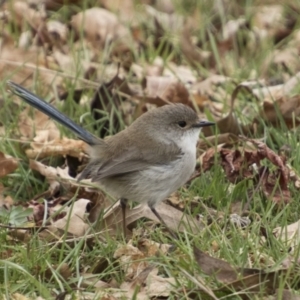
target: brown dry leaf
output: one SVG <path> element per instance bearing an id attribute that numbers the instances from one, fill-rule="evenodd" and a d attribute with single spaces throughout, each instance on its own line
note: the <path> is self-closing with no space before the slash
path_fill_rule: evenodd
<path id="1" fill-rule="evenodd" d="M 112 288 L 114 287 L 110 284 L 97 278 L 95 278 L 95 274 L 91 273 L 83 273 L 85 274 L 81 274 L 82 278 L 81 288 L 83 288 L 94 287 L 96 291 L 98 290 L 102 291 L 106 289 Z M 102 299 L 104 299 L 103 297 Z"/>
<path id="2" fill-rule="evenodd" d="M 199 140 L 197 147 L 198 149 L 205 150 L 213 146 L 220 146 L 224 147 L 229 145 L 233 145 L 237 143 L 239 139 L 238 136 L 231 133 L 225 133 L 216 135 L 213 136 L 207 137 L 204 139 Z"/>
<path id="3" fill-rule="evenodd" d="M 135 11 L 135 3 L 131 0 L 117 0 L 113 1 L 107 0 L 101 0 L 101 5 L 103 5 L 107 10 L 115 13 L 119 17 L 122 22 L 131 22 L 133 18 Z"/>
<path id="4" fill-rule="evenodd" d="M 203 224 L 199 221 L 166 204 L 162 202 L 155 207 L 169 228 L 174 231 L 183 231 L 188 228 L 195 233 L 199 233 L 199 231 L 203 229 Z M 115 235 L 118 233 L 122 232 L 123 226 L 122 215 L 121 208 L 118 202 L 110 208 L 106 212 L 103 218 L 103 224 L 100 226 L 108 231 L 110 235 Z M 144 205 L 140 205 L 130 209 L 126 208 L 126 225 L 128 226 L 141 218 L 146 218 L 158 223 L 160 222 L 148 206 Z"/>
<path id="5" fill-rule="evenodd" d="M 32 234 L 28 231 L 30 230 L 20 229 L 12 229 L 9 231 L 9 235 L 17 240 L 25 242 L 29 242 L 32 238 Z"/>
<path id="6" fill-rule="evenodd" d="M 296 88 L 299 83 L 300 76 L 300 72 L 299 72 L 287 80 L 284 84 L 280 84 L 272 86 L 266 86 L 257 88 L 253 88 L 252 91 L 253 95 L 256 95 L 258 98 L 263 99 L 266 101 L 273 102 L 274 99 L 279 99 L 283 97 L 289 97 L 290 93 Z"/>
<path id="7" fill-rule="evenodd" d="M 98 187 L 92 184 L 87 180 L 79 182 L 74 178 L 69 175 L 69 168 L 62 169 L 58 167 L 56 168 L 42 164 L 41 162 L 30 160 L 30 168 L 37 171 L 45 177 L 50 186 L 49 187 L 47 192 L 43 192 L 39 195 L 35 196 L 35 200 L 36 199 L 47 196 L 45 195 L 53 196 L 57 191 L 64 190 L 65 192 L 61 199 L 67 200 L 67 201 L 76 195 L 77 198 L 86 198 L 90 200 L 92 204 L 91 212 L 88 218 L 91 223 L 97 220 L 100 213 L 103 208 L 108 206 L 106 202 L 110 203 L 106 196 L 98 188 Z M 49 201 L 48 204 L 49 207 Z"/>
<path id="8" fill-rule="evenodd" d="M 10 294 L 11 298 L 9 299 L 14 300 L 32 300 L 32 298 L 28 298 L 28 297 L 19 293 L 15 293 L 11 295 Z M 43 300 L 43 298 L 40 299 Z"/>
<path id="9" fill-rule="evenodd" d="M 168 244 L 164 244 L 158 243 L 148 239 L 142 239 L 138 241 L 138 246 L 139 248 L 145 255 L 150 256 L 156 256 L 159 254 L 166 255 L 169 251 L 172 246 L 173 245 Z"/>
<path id="10" fill-rule="evenodd" d="M 56 43 L 60 42 L 58 43 L 62 44 L 66 43 L 69 32 L 69 30 L 66 24 L 63 23 L 56 20 L 48 20 L 46 26 L 47 26 L 47 30 L 52 38 L 52 41 L 56 41 L 54 42 Z"/>
<path id="11" fill-rule="evenodd" d="M 15 22 L 16 22 L 19 27 L 26 27 L 26 23 L 30 24 L 31 27 L 36 29 L 37 30 L 44 22 L 44 18 L 46 17 L 45 13 L 30 8 L 29 4 L 23 1 L 14 1 L 11 5 L 7 5 L 7 10 L 8 8 L 10 18 Z"/>
<path id="12" fill-rule="evenodd" d="M 293 291 L 294 290 L 288 289 L 283 289 L 279 288 L 281 289 L 277 289 L 276 293 L 272 298 L 268 298 L 268 300 L 279 300 L 277 299 L 286 300 L 300 300 L 300 296 Z"/>
<path id="13" fill-rule="evenodd" d="M 68 170 L 66 169 L 62 169 L 58 167 L 56 168 L 48 166 L 45 165 L 37 161 L 31 160 L 30 161 L 30 165 L 29 165 L 32 170 L 36 170 L 37 171 L 48 179 L 51 180 L 59 178 L 59 179 L 63 179 L 73 181 L 75 181 L 74 178 L 69 175 L 68 174 Z"/>
<path id="14" fill-rule="evenodd" d="M 78 197 L 82 197 L 84 196 L 90 200 L 91 201 L 91 205 L 90 212 L 88 218 L 89 223 L 93 223 L 99 220 L 99 217 L 107 205 L 108 200 L 105 194 L 99 190 L 94 190 L 86 188 L 80 188 L 78 191 L 78 187 L 74 193 L 74 194 L 78 192 Z"/>
<path id="15" fill-rule="evenodd" d="M 189 94 L 185 86 L 177 80 L 169 77 L 149 76 L 146 79 L 146 87 L 145 92 L 147 97 L 154 99 L 161 99 L 161 104 L 157 103 L 151 103 L 160 106 L 164 105 L 167 103 L 182 103 L 189 106 L 193 108 L 192 102 L 189 98 Z"/>
<path id="16" fill-rule="evenodd" d="M 241 127 L 235 115 L 234 115 L 233 111 L 230 111 L 227 116 L 221 119 L 216 122 L 216 126 L 217 126 L 221 134 L 228 133 L 230 133 L 234 135 L 238 135 L 242 133 Z M 204 127 L 203 133 L 206 135 L 204 136 L 212 135 L 213 129 L 207 127 L 205 129 Z M 210 134 L 207 133 L 210 132 Z"/>
<path id="17" fill-rule="evenodd" d="M 12 173 L 17 169 L 19 164 L 17 159 L 16 159 L 9 155 L 5 154 L 4 153 L 0 151 L 0 178 Z"/>
<path id="18" fill-rule="evenodd" d="M 192 43 L 190 29 L 187 25 L 185 25 L 180 36 L 180 45 L 182 53 L 184 54 L 188 62 L 193 66 L 197 68 L 204 63 L 209 65 L 210 67 L 214 67 L 215 62 L 212 53 L 208 51 L 204 51 L 201 49 L 197 48 L 197 46 Z"/>
<path id="19" fill-rule="evenodd" d="M 154 298 L 158 298 L 162 297 L 164 298 L 169 296 L 174 289 L 176 282 L 175 278 L 167 278 L 156 275 L 157 271 L 156 269 L 152 270 L 151 267 L 145 269 L 145 274 L 141 274 L 143 278 L 142 282 L 137 285 L 130 282 L 125 282 L 121 284 L 120 288 L 123 289 L 113 292 L 112 296 L 118 299 L 131 299 L 135 297 L 140 300 L 146 300 Z"/>
<path id="20" fill-rule="evenodd" d="M 285 269 L 271 272 L 258 271 L 257 273 L 251 274 L 251 269 L 247 269 L 250 271 L 250 275 L 247 275 L 242 278 L 235 281 L 229 283 L 225 286 L 217 290 L 214 290 L 215 293 L 220 292 L 226 292 L 232 295 L 232 291 L 238 291 L 241 296 L 244 292 L 247 296 L 250 293 L 257 293 L 260 295 L 264 294 L 267 295 L 273 295 L 281 281 L 281 278 L 286 277 L 289 272 Z M 242 271 L 246 269 L 241 269 Z M 292 279 L 289 280 L 292 281 Z"/>
<path id="21" fill-rule="evenodd" d="M 86 199 L 78 199 L 74 204 L 67 208 L 66 209 L 67 214 L 62 218 L 54 222 L 53 222 L 52 226 L 58 229 L 64 230 L 70 234 L 77 236 L 83 236 L 89 227 L 89 226 L 85 221 L 86 208 L 87 206 L 90 202 L 90 200 Z"/>
<path id="22" fill-rule="evenodd" d="M 220 119 L 216 122 L 216 126 L 217 126 L 220 133 L 231 133 L 235 135 L 243 134 L 247 134 L 249 131 L 249 126 L 244 126 L 240 124 L 234 113 L 234 104 L 237 98 L 237 96 L 241 91 L 245 91 L 253 96 L 257 99 L 258 98 L 254 95 L 253 95 L 252 91 L 247 85 L 241 84 L 236 87 L 232 93 L 230 101 L 230 109 L 228 115 Z M 203 127 L 203 134 L 206 136 L 211 136 L 213 133 L 213 128 L 209 127 L 205 127 L 204 129 Z"/>
<path id="23" fill-rule="evenodd" d="M 288 186 L 285 181 L 283 173 L 279 170 L 276 171 L 271 173 L 270 173 L 269 169 L 268 171 L 267 169 L 261 177 L 262 190 L 264 194 L 267 198 L 271 198 L 274 203 L 280 204 L 284 203 L 286 204 L 291 202 L 291 196 L 290 191 L 288 188 Z"/>
<path id="24" fill-rule="evenodd" d="M 126 27 L 121 24 L 118 20 L 115 14 L 114 14 L 109 11 L 102 8 L 94 7 L 77 14 L 72 17 L 71 24 L 73 28 L 77 31 L 79 35 L 83 32 L 85 33 L 85 38 L 92 43 L 93 46 L 98 49 L 103 49 L 106 43 L 110 43 L 114 41 L 122 38 L 123 40 L 130 39 L 129 32 Z"/>
<path id="25" fill-rule="evenodd" d="M 175 79 L 182 83 L 189 89 L 190 86 L 194 84 L 197 80 L 197 76 L 196 75 L 190 67 L 182 65 L 178 65 L 172 62 L 168 62 L 168 68 L 165 68 L 161 71 L 163 71 L 161 75 L 165 77 L 170 77 Z M 160 64 L 161 67 L 164 67 L 164 63 L 163 60 Z M 151 76 L 150 73 L 149 76 Z"/>
<path id="26" fill-rule="evenodd" d="M 286 159 L 282 156 L 277 154 L 263 143 L 255 140 L 242 137 L 240 137 L 240 140 L 249 142 L 257 148 L 257 150 L 248 150 L 244 148 L 230 149 L 220 147 L 208 149 L 201 157 L 203 171 L 209 170 L 215 163 L 215 154 L 219 153 L 221 164 L 225 172 L 227 179 L 232 183 L 236 183 L 246 178 L 255 178 L 256 172 L 252 165 L 256 164 L 259 169 L 257 177 L 257 184 L 260 185 L 262 190 L 266 197 L 272 199 L 272 201 L 278 204 L 283 203 L 289 203 L 291 199 L 290 191 L 288 186 L 290 171 L 286 164 Z M 270 171 L 267 167 L 261 166 L 261 160 L 268 159 L 277 169 Z"/>
<path id="27" fill-rule="evenodd" d="M 107 231 L 109 235 L 113 236 L 124 233 L 123 232 L 123 223 L 122 210 L 119 201 L 117 201 L 114 205 L 109 208 L 108 209 L 105 213 L 102 220 L 103 221 L 99 226 L 99 230 L 105 230 Z M 138 206 L 131 210 L 130 210 L 128 206 L 126 206 L 125 214 L 126 216 L 126 237 L 130 237 L 132 235 L 130 231 L 129 231 L 127 227 L 132 223 L 139 219 L 143 214 L 144 209 L 143 206 Z"/>
<path id="28" fill-rule="evenodd" d="M 61 239 L 61 238 L 66 236 L 66 238 L 70 238 L 71 239 L 75 237 L 71 234 L 67 234 L 69 233 L 64 230 L 51 225 L 49 226 L 48 226 L 38 233 L 39 238 L 42 240 L 48 242 L 46 243 L 51 243 L 51 242 L 55 243 L 62 240 Z M 31 234 L 29 239 L 32 238 Z"/>
<path id="29" fill-rule="evenodd" d="M 205 172 L 211 169 L 214 165 L 215 161 L 215 157 L 216 153 L 219 153 L 219 149 L 223 146 L 221 145 L 218 146 L 216 151 L 215 147 L 207 149 L 201 156 L 200 158 L 200 162 L 202 167 L 203 172 Z"/>
<path id="30" fill-rule="evenodd" d="M 151 272 L 154 270 L 157 272 L 157 270 L 155 270 L 155 266 L 154 265 L 150 265 L 147 267 L 134 278 L 130 284 L 130 285 L 129 289 L 134 290 L 135 290 L 145 283 L 145 281 Z"/>
<path id="31" fill-rule="evenodd" d="M 35 222 L 36 226 L 42 226 L 44 227 L 51 224 L 51 222 L 55 221 L 62 218 L 67 214 L 66 210 L 63 210 L 63 204 L 66 204 L 69 199 L 65 199 L 62 197 L 58 197 L 53 199 L 53 200 L 48 199 L 44 199 L 42 200 L 41 196 L 38 200 L 30 200 L 28 203 L 28 208 L 34 209 L 33 210 L 33 220 L 32 218 L 28 219 L 31 220 Z M 46 217 L 48 218 L 46 224 L 44 221 L 45 216 Z"/>
<path id="32" fill-rule="evenodd" d="M 53 71 L 43 66 L 48 63 L 40 57 L 41 55 L 35 50 L 30 51 L 30 50 L 25 51 L 21 49 L 15 48 L 8 48 L 4 47 L 0 54 L 0 73 L 2 80 L 9 78 L 13 81 L 20 84 L 25 87 L 32 86 L 32 81 L 38 81 L 42 85 L 48 86 L 53 85 L 59 85 L 62 81 L 62 77 L 60 73 L 54 70 Z M 51 67 L 56 69 L 58 67 L 51 62 Z"/>
<path id="33" fill-rule="evenodd" d="M 33 110 L 31 107 L 27 106 L 23 112 L 19 116 L 19 120 L 18 124 L 20 132 L 23 138 L 27 138 L 32 139 L 36 134 L 37 138 L 37 142 L 45 142 L 60 138 L 60 133 L 56 125 L 53 120 L 52 120 L 47 116 L 41 112 L 35 109 Z"/>
<path id="34" fill-rule="evenodd" d="M 220 259 L 214 258 L 203 252 L 199 248 L 194 247 L 194 253 L 196 261 L 203 272 L 208 275 L 216 277 L 218 281 L 227 284 L 236 281 L 239 277 L 239 272 L 244 276 L 252 275 L 261 272 L 261 270 L 255 269 L 249 269 L 233 268 L 229 263 L 225 261 Z"/>
<path id="35" fill-rule="evenodd" d="M 242 268 L 235 268 L 225 261 L 212 257 L 198 249 L 194 246 L 194 252 L 195 258 L 199 266 L 204 273 L 210 276 L 215 276 L 218 281 L 224 284 L 224 286 L 213 292 L 216 293 L 220 291 L 232 293 L 233 290 L 240 293 L 249 293 L 249 291 L 256 292 L 263 292 L 267 294 L 274 293 L 275 289 L 277 288 L 280 281 L 280 276 L 287 271 L 283 270 L 280 270 L 272 272 L 266 272 L 262 270 L 258 269 Z"/>
<path id="36" fill-rule="evenodd" d="M 149 261 L 148 263 L 145 259 L 147 256 L 140 250 L 132 245 L 132 240 L 131 240 L 126 244 L 128 245 L 122 245 L 116 250 L 114 254 L 114 258 L 119 260 L 120 261 L 120 265 L 123 270 L 125 274 L 125 279 L 126 281 L 131 280 L 144 270 L 149 266 Z"/>
<path id="37" fill-rule="evenodd" d="M 165 1 L 160 1 L 155 3 L 153 6 L 159 11 L 166 13 L 171 14 L 175 12 L 175 8 L 174 4 L 172 0 L 163 0 Z M 146 1 L 144 0 L 144 2 L 147 2 L 147 0 Z"/>
<path id="38" fill-rule="evenodd" d="M 300 96 L 297 95 L 292 97 L 282 97 L 274 101 L 264 101 L 262 109 L 259 117 L 262 117 L 266 122 L 270 122 L 274 126 L 281 126 L 282 119 L 284 120 L 288 128 L 292 128 L 300 124 L 299 118 L 300 114 Z M 254 121 L 255 123 L 257 118 L 255 118 Z"/>
<path id="39" fill-rule="evenodd" d="M 71 277 L 72 273 L 71 269 L 70 268 L 67 263 L 63 263 L 59 265 L 50 266 L 52 267 L 45 270 L 43 275 L 44 275 L 46 279 L 50 280 L 52 277 L 54 272 L 56 272 L 62 276 L 65 280 L 67 280 Z"/>
<path id="40" fill-rule="evenodd" d="M 46 0 L 43 2 L 46 8 L 46 9 L 51 10 L 58 10 L 62 7 L 66 5 L 81 5 L 79 4 L 83 1 L 79 0 Z M 38 1 L 37 1 L 38 3 L 40 2 Z"/>
<path id="41" fill-rule="evenodd" d="M 122 122 L 120 122 L 120 113 L 124 118 L 124 111 L 125 106 L 123 105 L 126 99 L 124 95 L 132 96 L 134 93 L 129 86 L 127 82 L 119 77 L 119 68 L 116 75 L 108 82 L 101 85 L 95 92 L 91 101 L 91 109 L 93 116 L 95 120 L 103 119 L 103 115 L 102 111 L 109 114 L 109 119 L 105 122 L 101 122 L 101 129 L 99 135 L 100 137 L 104 138 L 110 130 L 107 129 L 112 127 L 115 133 L 122 129 Z M 128 118 L 128 116 L 125 117 Z"/>
<path id="42" fill-rule="evenodd" d="M 10 210 L 12 206 L 14 203 L 14 201 L 12 197 L 10 196 L 6 196 L 5 198 L 4 194 L 5 188 L 0 182 L 0 209 L 5 209 Z"/>
<path id="43" fill-rule="evenodd" d="M 44 225 L 46 224 L 43 224 L 45 213 L 45 205 L 42 203 L 30 203 L 28 207 L 33 209 L 33 218 L 29 218 L 32 219 L 33 219 L 36 225 L 39 226 Z"/>
<path id="44" fill-rule="evenodd" d="M 30 159 L 30 163 L 29 167 L 33 170 L 37 171 L 44 176 L 49 184 L 48 194 L 53 195 L 60 189 L 60 183 L 62 183 L 69 186 L 80 186 L 80 184 L 76 183 L 74 178 L 69 175 L 68 168 L 64 169 L 58 168 L 60 167 L 55 168 L 50 166 L 47 166 L 37 161 L 31 160 Z"/>
<path id="45" fill-rule="evenodd" d="M 228 42 L 226 41 L 232 42 L 233 39 L 236 39 L 236 37 L 238 33 L 242 28 L 242 27 L 246 26 L 246 24 L 247 20 L 245 18 L 241 17 L 240 18 L 233 20 L 228 21 L 223 27 L 222 30 L 222 35 L 223 41 L 222 39 L 221 43 Z"/>
<path id="46" fill-rule="evenodd" d="M 300 236 L 300 221 L 298 220 L 297 222 L 290 224 L 287 226 L 282 227 L 278 227 L 273 230 L 273 232 L 277 239 L 281 240 L 281 241 L 287 245 L 287 247 L 292 248 L 289 250 L 293 251 L 296 249 L 299 244 Z"/>
<path id="47" fill-rule="evenodd" d="M 175 78 L 170 77 L 154 76 L 147 76 L 145 84 L 145 95 L 135 95 L 134 97 L 138 102 L 138 104 L 135 113 L 136 118 L 140 116 L 143 113 L 152 108 L 152 104 L 158 107 L 168 104 L 173 103 L 183 103 L 194 109 L 193 103 L 189 97 L 189 94 L 185 86 Z"/>
<path id="48" fill-rule="evenodd" d="M 147 20 L 149 23 L 153 22 L 155 27 L 156 31 L 160 31 L 160 33 L 155 32 L 156 35 L 160 35 L 165 34 L 169 32 L 171 32 L 174 34 L 178 34 L 181 30 L 183 28 L 184 22 L 184 18 L 182 15 L 174 13 L 166 13 L 159 11 L 155 8 L 154 7 L 149 5 L 145 5 L 144 7 L 147 14 L 146 16 Z"/>
<path id="49" fill-rule="evenodd" d="M 251 178 L 254 174 L 253 170 L 248 169 L 253 163 L 259 164 L 259 159 L 255 152 L 236 150 L 220 149 L 221 164 L 226 174 L 227 179 L 232 183 L 236 183 L 246 178 Z"/>
<path id="50" fill-rule="evenodd" d="M 240 90 L 244 88 L 244 86 L 238 86 L 232 93 L 229 107 L 230 107 L 229 113 L 224 117 L 219 118 L 219 120 L 217 120 L 216 125 L 218 129 L 221 134 L 228 133 L 230 133 L 236 135 L 243 133 L 243 126 L 239 124 L 238 120 L 234 114 L 234 105 L 237 95 L 238 94 Z M 202 130 L 203 135 L 207 137 L 208 136 L 212 136 L 214 133 L 214 129 L 211 127 L 204 127 Z M 214 112 L 215 116 L 217 116 L 216 110 L 214 109 L 209 109 L 213 112 Z M 196 96 L 199 98 L 200 93 Z"/>
<path id="51" fill-rule="evenodd" d="M 248 140 L 258 147 L 257 152 L 261 159 L 266 158 L 275 166 L 277 167 L 277 170 L 271 173 L 268 169 L 266 172 L 262 179 L 263 191 L 267 197 L 272 197 L 272 201 L 278 203 L 282 203 L 283 200 L 285 204 L 286 203 L 290 203 L 291 199 L 290 191 L 288 186 L 289 176 L 289 170 L 286 165 L 286 161 L 285 157 L 278 155 L 265 144 L 261 142 L 254 140 Z M 277 183 L 279 186 L 278 188 Z"/>
<path id="52" fill-rule="evenodd" d="M 208 96 L 199 94 L 197 93 L 196 93 L 192 95 L 194 101 L 200 110 L 202 111 L 209 105 L 211 100 L 210 100 Z"/>
<path id="53" fill-rule="evenodd" d="M 145 76 L 162 76 L 163 69 L 164 65 L 163 66 L 164 63 L 160 56 L 154 59 L 154 61 L 150 65 L 146 63 L 140 64 L 139 65 L 134 63 L 132 64 L 131 69 L 133 73 L 137 76 L 140 81 L 144 80 Z"/>
<path id="54" fill-rule="evenodd" d="M 204 80 L 199 82 L 194 83 L 191 88 L 192 90 L 192 94 L 196 97 L 201 97 L 199 96 L 205 97 L 209 99 L 212 98 L 216 99 L 215 98 L 219 99 L 218 94 L 219 92 L 218 87 L 223 84 L 234 81 L 229 77 L 224 76 L 222 75 L 211 75 Z M 224 94 L 220 95 L 220 100 L 224 101 L 223 100 Z"/>
<path id="55" fill-rule="evenodd" d="M 253 177 L 254 173 L 249 167 L 254 163 L 259 163 L 260 160 L 255 152 L 242 149 L 237 149 L 235 150 L 223 148 L 221 144 L 217 149 L 211 148 L 206 151 L 202 157 L 202 165 L 203 171 L 207 171 L 214 165 L 215 161 L 215 154 L 218 153 L 220 154 L 221 164 L 226 174 L 227 178 L 230 182 L 235 183 L 246 178 Z"/>
<path id="56" fill-rule="evenodd" d="M 181 197 L 180 199 L 180 195 L 178 191 L 177 191 L 173 193 L 168 197 L 167 201 L 169 204 L 170 202 L 173 207 L 176 207 L 182 210 L 184 209 L 185 205 L 184 201 L 182 201 Z"/>
<path id="57" fill-rule="evenodd" d="M 75 74 L 73 73 L 79 74 L 76 76 L 83 78 L 85 74 L 90 67 L 90 62 L 83 59 L 78 59 L 78 56 L 76 56 L 76 53 L 68 53 L 66 54 L 62 52 L 58 49 L 54 49 L 52 55 L 53 58 L 59 66 L 61 70 L 67 70 L 69 75 L 70 74 Z M 90 57 L 93 57 L 93 54 L 91 53 Z"/>
<path id="58" fill-rule="evenodd" d="M 253 24 L 258 30 L 256 31 L 262 40 L 268 37 L 274 37 L 278 31 L 280 31 L 285 27 L 284 20 L 284 6 L 280 4 L 272 4 L 270 5 L 258 5 L 253 7 L 253 15 L 252 20 Z"/>
<path id="59" fill-rule="evenodd" d="M 167 297 L 173 289 L 173 285 L 175 285 L 175 278 L 164 278 L 157 275 L 158 269 L 148 263 L 146 258 L 150 256 L 157 255 L 158 251 L 165 253 L 168 251 L 169 245 L 166 247 L 162 247 L 165 246 L 148 240 L 144 240 L 138 245 L 142 246 L 142 250 L 132 245 L 132 241 L 129 241 L 126 246 L 121 246 L 114 252 L 114 258 L 118 259 L 126 275 L 126 280 L 120 287 L 123 291 L 119 291 L 113 294 L 116 295 L 125 295 L 130 298 L 138 291 L 138 299 L 148 299 L 152 297 L 159 296 Z"/>
<path id="60" fill-rule="evenodd" d="M 292 74 L 298 72 L 300 67 L 298 56 L 299 51 L 297 47 L 293 47 L 287 46 L 287 48 L 286 49 L 276 50 L 274 54 L 273 61 L 273 63 L 281 66 L 284 65 Z"/>
<path id="61" fill-rule="evenodd" d="M 86 156 L 84 152 L 86 152 L 87 145 L 83 141 L 65 138 L 61 139 L 56 139 L 48 141 L 50 142 L 44 141 L 35 141 L 30 144 L 31 148 L 26 150 L 26 154 L 28 158 L 33 159 L 37 158 L 41 159 L 46 157 L 57 156 L 63 156 L 67 155 L 81 159 Z"/>
<path id="62" fill-rule="evenodd" d="M 147 278 L 147 288 L 145 292 L 146 296 L 147 294 L 149 298 L 161 296 L 159 297 L 168 297 L 173 290 L 174 290 L 174 286 L 176 285 L 176 279 L 174 278 L 167 278 L 155 275 L 155 274 L 150 273 L 148 277 Z"/>
<path id="63" fill-rule="evenodd" d="M 7 78 L 26 87 L 32 86 L 33 81 L 46 86 L 61 84 L 62 78 L 57 72 L 48 69 L 49 66 L 55 70 L 58 68 L 57 64 L 49 57 L 46 58 L 42 50 L 35 48 L 24 49 L 16 48 L 13 41 L 4 32 L 3 34 L 0 55 L 0 78 L 3 80 L 7 80 Z"/>
<path id="64" fill-rule="evenodd" d="M 296 189 L 300 189 L 300 177 L 297 173 L 293 167 L 287 164 L 287 166 L 289 169 L 289 177 L 292 182 L 293 182 Z"/>

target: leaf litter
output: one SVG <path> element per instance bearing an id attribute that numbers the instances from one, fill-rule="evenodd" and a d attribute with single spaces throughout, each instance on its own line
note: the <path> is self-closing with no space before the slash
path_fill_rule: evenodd
<path id="1" fill-rule="evenodd" d="M 184 235 L 188 232 L 201 235 L 207 234 L 217 221 L 224 227 L 227 215 L 203 204 L 201 197 L 184 197 L 186 190 L 200 175 L 204 177 L 218 164 L 222 169 L 224 178 L 232 188 L 246 182 L 248 186 L 241 204 L 237 203 L 228 219 L 241 232 L 252 226 L 253 220 L 248 213 L 256 197 L 281 209 L 295 201 L 295 191 L 299 190 L 300 178 L 294 164 L 290 164 L 288 151 L 279 151 L 266 142 L 266 135 L 272 139 L 273 129 L 285 127 L 288 134 L 297 134 L 299 123 L 299 97 L 297 89 L 300 67 L 297 56 L 299 45 L 299 31 L 296 20 L 300 9 L 298 4 L 255 4 L 250 6 L 224 5 L 226 19 L 216 4 L 211 8 L 216 17 L 210 21 L 210 26 L 204 25 L 200 35 L 199 22 L 205 17 L 197 8 L 184 15 L 177 11 L 173 1 L 163 1 L 153 4 L 140 0 L 138 7 L 130 0 L 115 3 L 101 0 L 101 7 L 90 7 L 84 10 L 78 0 L 66 4 L 59 1 L 46 1 L 44 7 L 17 0 L 1 6 L 3 31 L 1 36 L 0 75 L 3 82 L 10 79 L 42 95 L 50 94 L 52 98 L 66 101 L 68 97 L 76 96 L 79 104 L 87 100 L 90 106 L 90 117 L 98 124 L 94 128 L 98 135 L 105 137 L 122 129 L 147 110 L 170 103 L 183 103 L 195 109 L 201 117 L 217 121 L 216 129 L 206 128 L 198 145 L 199 164 L 195 173 L 182 191 L 171 196 L 168 201 L 157 206 L 168 227 Z M 180 267 L 177 271 L 181 276 L 166 275 L 157 265 L 148 262 L 150 257 L 170 256 L 169 245 L 156 243 L 151 238 L 151 232 L 157 229 L 158 221 L 146 207 L 138 206 L 126 210 L 126 244 L 120 242 L 122 227 L 120 207 L 89 181 L 77 182 L 76 178 L 87 161 L 86 146 L 83 142 L 62 137 L 54 122 L 40 112 L 27 107 L 19 114 L 16 129 L 11 132 L 6 121 L 7 108 L 4 104 L 0 110 L 5 116 L 1 122 L 0 130 L 3 141 L 9 136 L 26 148 L 22 162 L 4 148 L 0 153 L 0 173 L 1 227 L 5 228 L 14 243 L 28 242 L 36 236 L 46 244 L 60 245 L 65 238 L 70 244 L 84 238 L 92 249 L 99 238 L 105 244 L 109 235 L 118 245 L 113 258 L 125 274 L 124 282 L 113 284 L 113 278 L 89 282 L 95 288 L 92 294 L 104 299 L 129 298 L 147 299 L 176 295 L 178 284 L 183 294 L 188 292 L 186 277 L 206 295 L 217 300 L 217 295 L 248 294 L 281 295 L 277 289 L 281 278 L 286 277 L 285 294 L 293 294 L 290 286 L 296 290 L 293 253 L 297 253 L 299 230 L 298 221 L 273 229 L 273 236 L 288 249 L 290 262 L 281 268 L 269 270 L 235 267 L 194 247 L 195 260 L 202 271 L 195 276 Z M 14 190 L 11 184 L 24 164 L 33 171 L 36 177 L 47 182 L 47 188 L 26 201 L 20 194 L 14 198 Z M 246 68 L 248 57 L 269 49 L 259 68 L 250 70 L 247 82 L 238 79 L 236 70 Z M 69 264 L 49 266 L 44 275 L 50 280 L 57 269 L 65 280 L 71 279 L 75 272 Z M 62 8 L 70 8 L 69 14 L 55 20 L 49 17 L 51 9 L 59 15 Z M 203 283 L 202 272 L 217 281 Z M 195 213 L 199 207 L 208 214 L 206 218 Z M 83 264 L 80 269 L 82 277 L 89 274 Z M 215 255 L 221 246 L 214 241 Z M 271 242 L 261 234 L 261 243 Z M 58 165 L 53 164 L 54 157 L 61 161 Z M 144 224 L 142 231 L 138 225 L 141 220 Z M 186 206 L 193 214 L 185 213 Z M 19 100 L 13 99 L 19 108 Z M 13 293 L 15 299 L 22 296 Z M 75 92 L 69 92 L 71 85 Z M 137 239 L 139 247 L 134 244 Z"/>

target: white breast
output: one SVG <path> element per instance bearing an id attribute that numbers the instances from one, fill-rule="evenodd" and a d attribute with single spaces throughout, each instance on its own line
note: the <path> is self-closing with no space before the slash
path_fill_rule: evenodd
<path id="1" fill-rule="evenodd" d="M 139 196 L 135 199 L 131 199 L 134 201 L 141 202 L 145 201 L 150 205 L 154 205 L 158 202 L 163 200 L 185 183 L 190 177 L 194 171 L 196 163 L 196 146 L 198 139 L 199 131 L 195 130 L 187 135 L 178 142 L 178 146 L 181 148 L 183 154 L 181 158 L 165 165 L 157 165 L 140 172 L 140 178 L 136 183 L 136 187 L 141 185 L 143 182 L 143 189 L 139 190 L 139 194 L 135 189 L 135 196 Z"/>
<path id="2" fill-rule="evenodd" d="M 196 158 L 196 148 L 200 132 L 200 128 L 199 130 L 195 130 L 190 132 L 179 140 L 178 145 L 182 150 L 183 153 L 187 152 L 194 155 Z"/>

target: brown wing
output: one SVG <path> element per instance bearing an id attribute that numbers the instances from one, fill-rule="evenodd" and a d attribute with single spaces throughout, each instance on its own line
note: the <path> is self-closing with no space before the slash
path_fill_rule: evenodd
<path id="1" fill-rule="evenodd" d="M 104 178 L 139 171 L 144 170 L 148 168 L 153 165 L 157 165 L 166 164 L 172 161 L 174 161 L 180 158 L 182 154 L 182 152 L 180 148 L 174 144 L 169 146 L 165 151 L 158 149 L 155 151 L 143 150 L 145 151 L 141 152 L 137 148 L 133 149 L 128 149 L 124 151 L 122 155 L 117 158 L 112 159 L 103 163 L 98 167 L 97 172 L 92 174 L 92 181 L 98 181 Z"/>

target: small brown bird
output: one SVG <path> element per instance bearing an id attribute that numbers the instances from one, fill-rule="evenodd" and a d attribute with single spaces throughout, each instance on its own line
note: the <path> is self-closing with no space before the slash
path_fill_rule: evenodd
<path id="1" fill-rule="evenodd" d="M 96 137 L 40 98 L 19 85 L 9 81 L 8 84 L 13 92 L 31 105 L 76 133 L 80 139 L 90 145 L 90 161 L 77 180 L 90 178 L 110 194 L 119 199 L 122 206 L 124 231 L 125 231 L 125 211 L 127 200 L 141 203 L 145 202 L 160 221 L 167 227 L 164 221 L 155 208 L 156 204 L 163 200 L 185 183 L 190 177 L 194 171 L 196 163 L 196 146 L 199 136 L 202 127 L 214 125 L 214 123 L 207 121 L 201 121 L 198 116 L 190 107 L 180 104 L 167 105 L 152 110 L 142 115 L 137 119 L 126 129 L 104 140 Z"/>

